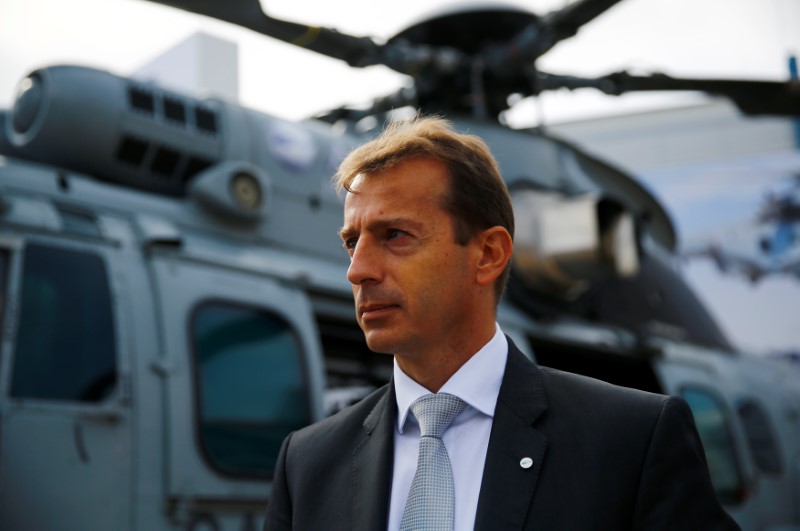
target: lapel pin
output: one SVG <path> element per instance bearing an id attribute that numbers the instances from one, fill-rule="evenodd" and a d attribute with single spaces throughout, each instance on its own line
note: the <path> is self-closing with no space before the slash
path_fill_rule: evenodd
<path id="1" fill-rule="evenodd" d="M 525 457 L 520 460 L 520 465 L 523 469 L 527 469 L 531 467 L 533 463 L 533 460 L 529 457 Z"/>

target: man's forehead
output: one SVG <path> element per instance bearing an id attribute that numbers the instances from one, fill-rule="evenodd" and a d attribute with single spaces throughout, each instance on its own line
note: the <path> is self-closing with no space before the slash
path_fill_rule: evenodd
<path id="1" fill-rule="evenodd" d="M 423 187 L 427 187 L 426 176 L 432 179 L 446 178 L 448 174 L 447 166 L 443 161 L 427 155 L 422 155 L 401 160 L 376 169 L 363 171 L 356 174 L 348 184 L 350 190 L 357 191 L 360 186 L 386 180 L 392 180 L 400 175 L 413 175 L 417 185 Z"/>
<path id="2" fill-rule="evenodd" d="M 347 194 L 350 195 L 354 192 L 358 190 L 359 187 L 363 186 L 365 181 L 369 177 L 364 172 L 360 172 L 353 178 L 349 185 L 350 190 L 348 190 Z"/>
<path id="3" fill-rule="evenodd" d="M 396 180 L 380 173 L 372 174 L 359 173 L 352 181 L 344 199 L 345 211 L 357 204 L 360 207 L 373 203 L 374 201 L 384 199 L 386 195 L 391 198 L 403 191 Z M 395 193 L 390 192 L 395 189 Z"/>

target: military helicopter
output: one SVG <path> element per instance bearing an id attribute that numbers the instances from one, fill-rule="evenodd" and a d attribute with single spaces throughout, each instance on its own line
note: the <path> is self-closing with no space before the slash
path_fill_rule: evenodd
<path id="1" fill-rule="evenodd" d="M 284 120 L 217 99 L 203 99 L 89 67 L 55 66 L 38 69 L 23 80 L 14 107 L 0 116 L 0 284 L 2 347 L 0 358 L 0 526 L 4 529 L 257 529 L 268 499 L 270 476 L 281 440 L 292 430 L 320 418 L 389 379 L 390 359 L 368 352 L 354 318 L 346 257 L 333 233 L 341 223 L 342 205 L 328 181 L 343 155 L 374 133 L 361 127 L 369 117 L 384 122 L 393 109 L 409 105 L 448 116 L 457 126 L 484 137 L 497 156 L 513 197 L 518 228 L 513 277 L 497 315 L 502 328 L 529 355 L 540 363 L 650 391 L 684 396 L 694 411 L 718 497 L 744 529 L 800 529 L 800 388 L 783 365 L 735 351 L 673 266 L 676 233 L 661 203 L 626 173 L 542 132 L 509 130 L 496 119 L 511 94 L 535 94 L 547 88 L 593 86 L 607 91 L 689 89 L 725 94 L 746 112 L 798 115 L 798 93 L 792 83 L 685 79 L 617 74 L 597 79 L 548 74 L 535 69 L 535 60 L 616 2 L 584 0 L 542 17 L 503 6 L 446 12 L 412 26 L 385 43 L 270 18 L 256 1 L 216 2 L 182 0 L 161 3 L 226 20 L 356 65 L 384 64 L 414 78 L 414 88 L 378 100 L 368 109 L 339 108 L 302 122 Z"/>

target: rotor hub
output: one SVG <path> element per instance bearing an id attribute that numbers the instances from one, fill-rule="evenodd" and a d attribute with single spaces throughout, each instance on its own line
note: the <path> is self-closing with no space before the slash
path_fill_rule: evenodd
<path id="1" fill-rule="evenodd" d="M 481 52 L 487 45 L 507 42 L 510 36 L 515 35 L 531 24 L 537 23 L 539 19 L 536 15 L 517 6 L 489 4 L 484 7 L 453 7 L 444 12 L 430 15 L 423 20 L 405 29 L 390 39 L 390 44 L 401 39 L 416 45 L 428 45 L 434 47 L 451 47 L 469 55 L 475 55 Z"/>

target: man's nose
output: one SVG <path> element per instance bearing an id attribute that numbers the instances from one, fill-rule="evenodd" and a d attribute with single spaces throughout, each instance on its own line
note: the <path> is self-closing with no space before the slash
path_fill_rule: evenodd
<path id="1" fill-rule="evenodd" d="M 360 285 L 380 282 L 382 275 L 382 265 L 379 248 L 366 238 L 361 238 L 357 243 L 351 257 L 351 262 L 347 274 L 347 278 L 350 283 L 354 285 Z"/>

